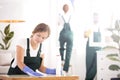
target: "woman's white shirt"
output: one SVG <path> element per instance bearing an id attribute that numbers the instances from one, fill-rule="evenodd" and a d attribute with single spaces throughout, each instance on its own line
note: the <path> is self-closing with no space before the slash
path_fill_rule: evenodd
<path id="1" fill-rule="evenodd" d="M 24 56 L 26 56 L 27 43 L 27 39 L 25 38 L 23 39 L 18 40 L 17 44 L 15 45 L 18 45 L 22 47 L 24 50 L 25 48 L 24 52 Z M 35 50 L 32 48 L 31 44 L 29 44 L 30 52 L 30 56 L 33 57 L 37 56 L 38 51 L 40 46 Z M 14 61 L 11 66 L 12 67 L 14 67 L 12 68 L 16 67 L 17 63 L 16 58 L 17 60 L 16 55 L 17 54 L 16 52 Z M 39 54 L 44 54 L 42 52 Z M 30 41 L 30 38 L 29 39 Z"/>

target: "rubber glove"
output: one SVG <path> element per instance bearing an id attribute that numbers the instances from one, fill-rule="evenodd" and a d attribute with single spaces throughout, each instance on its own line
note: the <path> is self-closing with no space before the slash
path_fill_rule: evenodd
<path id="1" fill-rule="evenodd" d="M 56 75 L 56 69 L 54 69 L 46 68 L 46 73 L 49 74 Z"/>
<path id="2" fill-rule="evenodd" d="M 26 66 L 23 68 L 23 72 L 31 76 L 43 76 L 43 75 L 34 71 L 30 68 L 27 66 Z"/>

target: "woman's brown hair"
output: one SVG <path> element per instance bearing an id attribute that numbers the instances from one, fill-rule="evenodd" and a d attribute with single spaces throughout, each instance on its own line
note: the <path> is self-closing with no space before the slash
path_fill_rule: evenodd
<path id="1" fill-rule="evenodd" d="M 41 23 L 37 25 L 34 29 L 32 33 L 35 34 L 33 33 L 42 32 L 48 32 L 48 38 L 50 34 L 50 29 L 48 25 L 44 23 Z"/>

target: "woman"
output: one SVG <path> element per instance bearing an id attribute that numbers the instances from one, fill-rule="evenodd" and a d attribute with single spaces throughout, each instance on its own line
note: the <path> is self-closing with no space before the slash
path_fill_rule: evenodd
<path id="1" fill-rule="evenodd" d="M 41 50 L 42 42 L 49 37 L 50 33 L 50 29 L 48 25 L 44 23 L 41 23 L 37 25 L 33 31 L 31 37 L 29 38 L 27 38 L 18 42 L 18 44 L 16 46 L 16 54 L 15 59 L 12 60 L 11 65 L 8 72 L 8 75 L 22 75 L 26 74 L 32 76 L 44 76 L 42 75 L 44 74 L 40 73 L 41 72 L 48 74 L 56 74 L 56 69 L 54 69 L 46 68 L 43 64 L 43 58 L 44 54 L 41 53 Z M 40 72 L 37 72 L 35 71 L 38 69 Z"/>
<path id="2" fill-rule="evenodd" d="M 62 19 L 59 20 L 61 20 L 61 24 L 59 21 L 59 25 L 60 23 L 63 27 L 61 31 L 60 30 L 59 38 L 59 42 L 60 46 L 59 50 L 61 57 L 61 59 L 63 67 L 63 74 L 66 75 L 69 71 L 69 66 L 72 52 L 73 44 L 73 30 L 72 32 L 70 24 L 69 21 L 70 23 L 71 14 L 69 12 L 69 5 L 68 4 L 64 4 L 63 6 L 63 10 L 64 14 L 62 15 L 61 16 Z M 65 58 L 64 56 L 65 53 Z M 64 51 L 66 50 L 66 52 Z M 66 49 L 65 48 L 66 46 Z"/>

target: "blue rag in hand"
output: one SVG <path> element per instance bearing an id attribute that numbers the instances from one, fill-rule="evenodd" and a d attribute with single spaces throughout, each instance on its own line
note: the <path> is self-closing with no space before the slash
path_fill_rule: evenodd
<path id="1" fill-rule="evenodd" d="M 43 75 L 34 71 L 30 68 L 27 66 L 26 66 L 23 68 L 23 72 L 31 76 L 37 76 L 35 77 L 43 76 Z"/>

